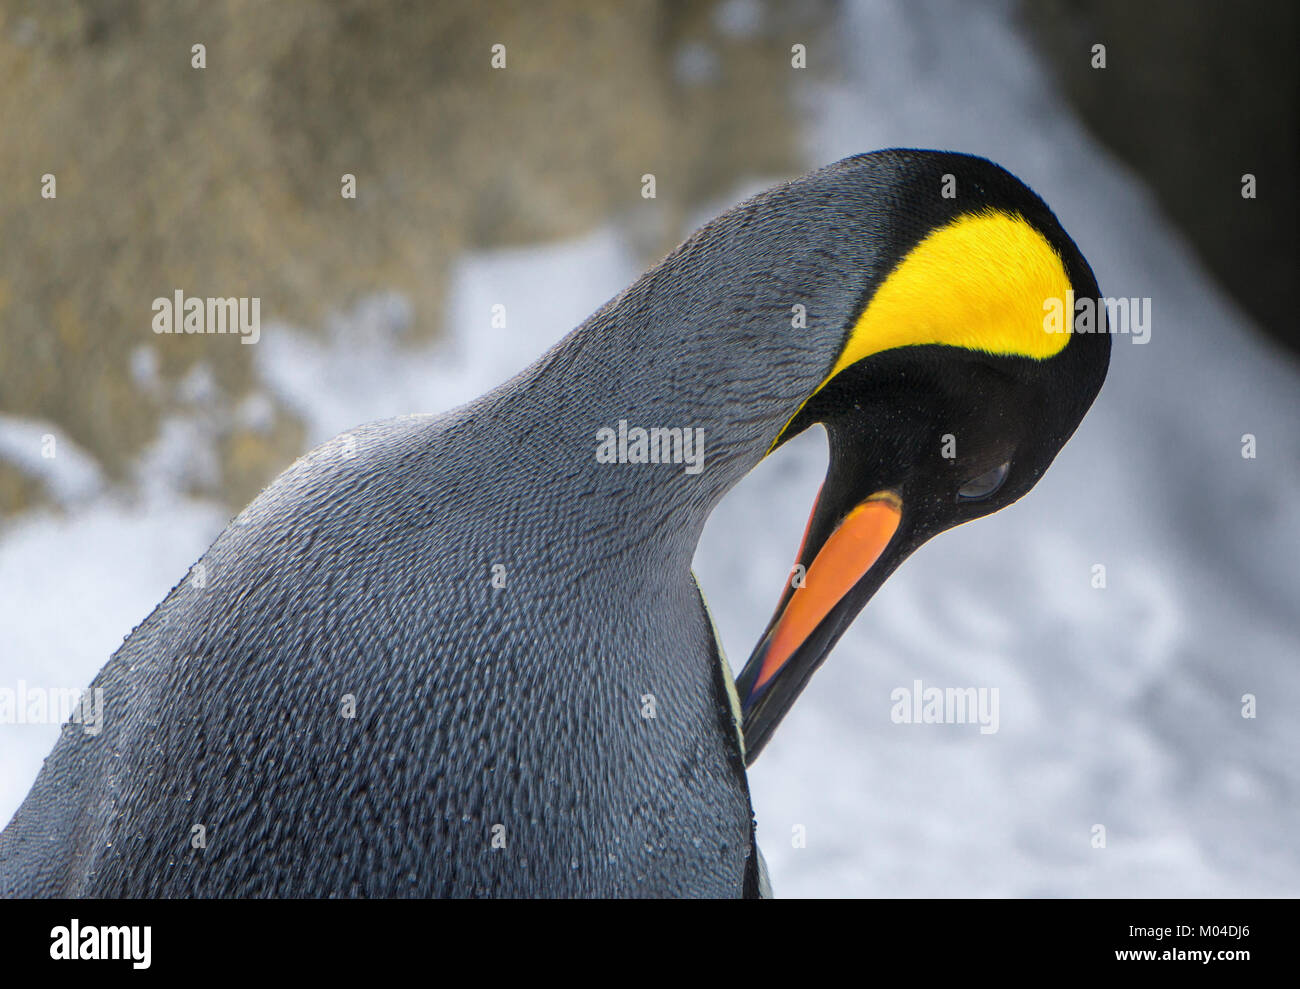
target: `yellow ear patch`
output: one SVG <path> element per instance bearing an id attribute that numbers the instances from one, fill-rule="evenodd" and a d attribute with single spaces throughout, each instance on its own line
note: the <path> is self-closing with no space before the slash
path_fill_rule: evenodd
<path id="1" fill-rule="evenodd" d="M 926 236 L 903 259 L 878 288 L 858 320 L 829 378 L 865 357 L 897 347 L 931 344 L 954 346 L 987 353 L 1044 359 L 1062 351 L 1070 335 L 1044 329 L 1045 299 L 1065 300 L 1071 285 L 1062 260 L 1045 238 L 1020 216 L 992 210 L 962 216 Z"/>
<path id="2" fill-rule="evenodd" d="M 835 365 L 813 395 L 843 370 L 868 356 L 895 348 L 917 345 L 945 345 L 988 353 L 1044 359 L 1058 354 L 1068 343 L 1069 333 L 1048 331 L 1044 322 L 1048 299 L 1067 300 L 1071 285 L 1062 260 L 1047 240 L 1020 215 L 990 209 L 962 216 L 928 234 L 898 264 L 879 286 L 859 317 Z"/>

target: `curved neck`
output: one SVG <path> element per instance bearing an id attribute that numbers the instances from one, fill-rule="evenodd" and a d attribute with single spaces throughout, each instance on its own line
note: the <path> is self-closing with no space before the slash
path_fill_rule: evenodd
<path id="1" fill-rule="evenodd" d="M 509 431 L 522 439 L 515 460 L 529 475 L 563 473 L 565 490 L 584 493 L 567 510 L 610 529 L 609 537 L 644 542 L 648 538 L 689 562 L 705 522 L 718 501 L 765 456 L 780 431 L 823 378 L 834 359 L 847 315 L 832 312 L 796 317 L 795 305 L 811 310 L 809 299 L 785 286 L 800 283 L 797 273 L 781 279 L 767 272 L 741 270 L 753 255 L 740 244 L 720 251 L 707 227 L 576 329 L 522 374 L 487 398 L 511 421 Z"/>

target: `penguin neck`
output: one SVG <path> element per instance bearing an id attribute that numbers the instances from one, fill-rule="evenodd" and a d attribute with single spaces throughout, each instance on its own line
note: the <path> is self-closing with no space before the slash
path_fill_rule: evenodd
<path id="1" fill-rule="evenodd" d="M 724 272 L 695 277 L 677 255 L 690 253 L 692 240 L 600 310 L 504 388 L 515 435 L 545 437 L 561 462 L 549 466 L 534 461 L 532 469 L 560 469 L 567 492 L 579 484 L 585 496 L 565 506 L 580 524 L 598 526 L 608 539 L 654 550 L 687 572 L 702 530 L 716 503 L 768 453 L 777 435 L 821 381 L 834 359 L 841 323 L 833 313 L 824 326 L 792 329 L 790 301 L 759 293 Z"/>

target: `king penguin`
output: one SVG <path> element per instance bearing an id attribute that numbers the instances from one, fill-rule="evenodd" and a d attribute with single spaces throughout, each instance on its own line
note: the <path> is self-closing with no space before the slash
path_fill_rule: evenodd
<path id="1" fill-rule="evenodd" d="M 849 158 L 757 195 L 708 223 L 519 375 L 470 404 L 440 415 L 411 415 L 359 427 L 303 456 L 244 509 L 94 678 L 105 711 L 98 735 L 69 722 L 0 841 L 0 890 L 4 895 L 117 897 L 754 896 L 764 885 L 745 770 L 845 628 L 892 569 L 932 534 L 1010 504 L 1034 485 L 1082 419 L 1106 376 L 1110 342 L 1102 326 L 1079 326 L 1068 300 L 1099 297 L 1090 267 L 1047 206 L 1013 175 L 981 157 L 893 149 Z M 776 615 L 734 683 L 690 566 L 704 524 L 723 495 L 788 438 L 819 422 L 829 438 L 829 469 Z"/>

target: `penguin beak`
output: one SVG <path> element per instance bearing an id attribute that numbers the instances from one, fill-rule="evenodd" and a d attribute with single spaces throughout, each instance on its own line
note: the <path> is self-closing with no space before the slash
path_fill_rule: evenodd
<path id="1" fill-rule="evenodd" d="M 747 765 L 753 762 L 786 712 L 864 605 L 905 556 L 898 533 L 903 517 L 902 499 L 893 491 L 882 489 L 853 506 L 838 520 L 821 493 L 816 501 L 791 579 L 771 622 L 735 684 L 741 701 Z"/>

